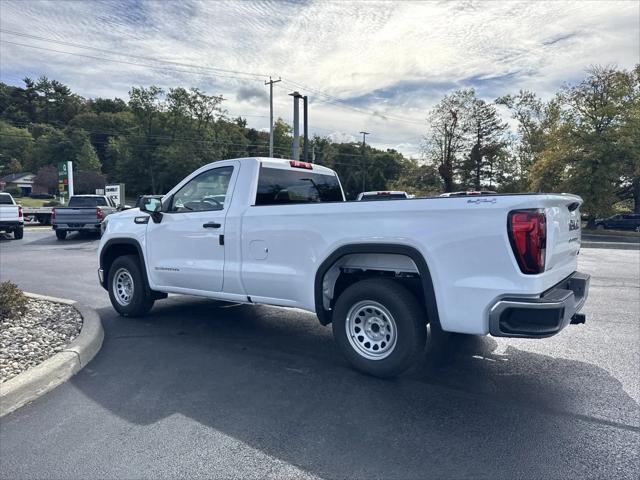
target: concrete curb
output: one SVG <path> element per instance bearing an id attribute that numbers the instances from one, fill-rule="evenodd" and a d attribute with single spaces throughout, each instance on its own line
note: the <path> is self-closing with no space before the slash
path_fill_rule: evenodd
<path id="1" fill-rule="evenodd" d="M 586 241 L 582 241 L 581 248 L 609 249 L 632 250 L 640 250 L 640 243 L 613 242 L 602 242 Z"/>
<path id="2" fill-rule="evenodd" d="M 88 364 L 101 348 L 104 336 L 103 330 L 99 316 L 95 310 L 71 300 L 62 299 L 35 294 L 25 293 L 25 295 L 31 298 L 71 305 L 82 315 L 83 323 L 80 333 L 65 349 L 49 358 L 39 365 L 29 369 L 0 385 L 0 418 L 43 395 L 69 379 Z"/>

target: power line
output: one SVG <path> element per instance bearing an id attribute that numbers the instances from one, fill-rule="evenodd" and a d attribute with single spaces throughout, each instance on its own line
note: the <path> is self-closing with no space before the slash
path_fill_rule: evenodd
<path id="1" fill-rule="evenodd" d="M 86 45 L 63 41 L 10 30 L 0 28 L 0 32 L 16 36 L 54 43 L 77 48 L 86 49 L 111 54 L 161 63 L 173 65 L 227 73 L 238 74 L 261 78 L 268 76 L 268 75 L 252 72 L 248 72 L 218 68 L 219 67 L 204 66 L 181 62 L 177 62 L 153 57 L 144 56 L 129 54 L 124 54 L 107 49 L 103 49 Z"/>
<path id="2" fill-rule="evenodd" d="M 268 75 L 254 72 L 246 72 L 207 66 L 202 66 L 181 62 L 171 61 L 152 57 L 127 54 L 126 55 L 110 50 L 69 42 L 54 39 L 0 28 L 0 32 L 12 35 L 84 49 L 131 58 L 135 58 L 154 62 L 216 72 L 233 73 L 258 78 L 268 77 Z M 300 88 L 325 98 L 325 102 L 362 114 L 373 116 L 379 116 L 386 119 L 409 124 L 424 125 L 424 122 L 383 113 L 371 111 L 350 105 L 345 100 L 318 89 L 290 80 L 285 79 L 282 81 L 296 88 Z M 106 58 L 102 57 L 94 57 L 82 54 L 52 49 L 2 40 L 5 43 L 71 55 L 141 66 L 147 66 L 151 68 L 158 68 L 151 65 Z M 216 74 L 215 76 L 222 78 L 247 79 L 242 77 Z M 186 70 L 171 70 L 180 73 L 203 73 Z"/>
<path id="3" fill-rule="evenodd" d="M 233 73 L 255 77 L 261 77 L 266 75 L 253 72 L 247 72 L 210 67 L 200 66 L 192 64 L 172 61 L 143 56 L 125 55 L 110 50 L 53 39 L 4 29 L 0 29 L 4 33 L 42 41 L 46 41 L 83 49 L 87 49 L 130 58 L 136 58 L 154 62 L 216 72 L 211 75 L 216 77 L 240 80 L 248 80 L 248 78 L 231 75 L 224 75 L 217 72 Z M 324 102 L 362 114 L 381 117 L 387 119 L 408 124 L 423 125 L 423 122 L 363 109 L 347 104 L 345 100 L 315 88 L 304 85 L 294 81 L 284 79 L 284 83 L 305 89 L 324 98 Z M 89 55 L 16 42 L 0 39 L 0 42 L 23 47 L 103 61 L 118 63 L 160 70 L 164 72 L 187 73 L 202 75 L 209 75 L 207 72 L 179 69 L 171 69 L 143 63 Z M 265 117 L 257 115 L 244 115 L 248 117 Z"/>
<path id="4" fill-rule="evenodd" d="M 242 80 L 247 80 L 246 78 L 229 75 L 214 74 L 207 72 L 200 72 L 178 69 L 169 69 L 164 67 L 153 65 L 114 59 L 105 57 L 100 57 L 77 53 L 53 49 L 31 45 L 0 39 L 0 43 L 8 44 L 46 51 L 64 54 L 97 60 L 123 64 L 145 67 L 166 72 L 189 73 L 207 76 L 213 76 L 221 78 L 228 78 Z"/>

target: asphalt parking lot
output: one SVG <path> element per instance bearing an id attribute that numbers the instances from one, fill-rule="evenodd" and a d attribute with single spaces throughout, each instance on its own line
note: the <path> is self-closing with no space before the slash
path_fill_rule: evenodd
<path id="1" fill-rule="evenodd" d="M 572 326 L 549 340 L 523 340 L 454 336 L 427 349 L 422 364 L 400 379 L 385 381 L 360 375 L 350 368 L 334 346 L 329 328 L 321 327 L 311 314 L 262 306 L 232 305 L 175 295 L 158 303 L 145 319 L 122 319 L 111 309 L 106 292 L 97 283 L 96 239 L 73 236 L 61 243 L 50 230 L 26 230 L 23 241 L 0 240 L 0 280 L 12 280 L 28 291 L 74 299 L 98 309 L 105 329 L 104 347 L 92 362 L 72 380 L 0 421 L 0 478 L 456 478 L 639 478 L 640 470 L 640 250 L 582 249 L 579 269 L 592 275 L 586 325 Z"/>

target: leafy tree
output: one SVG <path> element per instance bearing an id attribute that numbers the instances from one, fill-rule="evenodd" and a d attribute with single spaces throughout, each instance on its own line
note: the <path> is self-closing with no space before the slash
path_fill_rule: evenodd
<path id="1" fill-rule="evenodd" d="M 626 142 L 624 132 L 633 133 L 635 116 L 633 106 L 637 102 L 638 88 L 637 78 L 630 72 L 618 70 L 611 67 L 591 67 L 585 79 L 574 86 L 567 86 L 557 96 L 557 127 L 548 132 L 545 147 L 538 160 L 532 167 L 532 185 L 538 189 L 548 186 L 555 190 L 575 192 L 583 197 L 591 226 L 596 216 L 609 214 L 618 200 L 617 193 L 622 183 L 629 180 L 633 183 L 637 162 L 637 144 Z M 631 166 L 627 170 L 629 178 L 625 180 L 624 165 Z"/>
<path id="2" fill-rule="evenodd" d="M 95 194 L 96 189 L 103 188 L 106 184 L 106 177 L 100 172 L 93 170 L 81 170 L 81 169 L 74 172 L 74 194 Z"/>
<path id="3" fill-rule="evenodd" d="M 89 100 L 88 105 L 90 110 L 97 114 L 106 113 L 117 113 L 129 111 L 129 107 L 125 101 L 119 98 L 110 99 L 106 98 L 98 98 Z"/>
<path id="4" fill-rule="evenodd" d="M 35 171 L 44 166 L 57 164 L 64 161 L 73 161 L 75 169 L 100 170 L 100 163 L 98 157 L 89 140 L 87 133 L 81 129 L 70 127 L 63 130 L 49 128 L 43 129 L 43 133 L 36 138 L 33 153 L 32 160 L 29 166 L 31 171 Z"/>
<path id="5" fill-rule="evenodd" d="M 274 123 L 273 129 L 274 145 L 274 156 L 278 158 L 291 158 L 293 138 L 292 133 L 292 127 L 285 122 L 282 118 L 278 118 Z"/>
<path id="6" fill-rule="evenodd" d="M 101 165 L 102 172 L 108 175 L 115 175 L 115 165 L 107 156 L 106 152 L 109 139 L 117 136 L 127 137 L 130 131 L 134 130 L 135 124 L 135 118 L 131 112 L 124 110 L 113 113 L 111 112 L 103 112 L 99 113 L 89 112 L 79 114 L 75 116 L 71 122 L 72 126 L 85 129 L 88 132 L 90 141 L 95 150 Z"/>
<path id="7" fill-rule="evenodd" d="M 4 121 L 0 121 L 0 172 L 8 171 L 11 169 L 10 164 L 13 162 L 17 162 L 23 167 L 27 166 L 30 161 L 33 148 L 33 138 L 27 129 L 23 128 L 17 128 Z"/>
<path id="8" fill-rule="evenodd" d="M 468 135 L 470 130 L 469 113 L 475 97 L 475 93 L 473 89 L 466 90 L 459 90 L 445 96 L 431 111 L 428 118 L 428 129 L 425 148 L 426 156 L 432 164 L 436 165 L 443 182 L 445 192 L 454 191 L 455 181 L 462 155 L 468 144 Z"/>
<path id="9" fill-rule="evenodd" d="M 401 170 L 398 177 L 390 182 L 388 188 L 392 190 L 397 190 L 404 191 L 417 196 L 426 196 L 438 194 L 442 191 L 442 181 L 436 168 L 430 164 L 421 163 L 414 159 L 407 159 L 401 163 Z"/>
<path id="10" fill-rule="evenodd" d="M 38 170 L 34 179 L 34 190 L 38 192 L 44 192 L 52 194 L 56 193 L 58 190 L 58 172 L 56 167 L 52 166 L 45 166 Z"/>
<path id="11" fill-rule="evenodd" d="M 507 95 L 497 99 L 496 104 L 502 105 L 508 108 L 512 114 L 512 118 L 518 122 L 517 137 L 513 139 L 512 143 L 515 147 L 511 155 L 514 163 L 510 184 L 520 190 L 526 190 L 529 186 L 529 180 L 528 175 L 532 165 L 539 157 L 545 146 L 545 135 L 548 128 L 549 113 L 547 105 L 532 92 L 521 89 L 517 95 Z"/>
<path id="12" fill-rule="evenodd" d="M 505 146 L 504 134 L 507 127 L 505 123 L 500 119 L 495 107 L 481 99 L 473 98 L 469 106 L 468 114 L 468 128 L 469 140 L 472 145 L 471 150 L 467 158 L 460 167 L 462 180 L 465 185 L 470 186 L 477 190 L 481 190 L 483 185 L 490 186 L 494 184 L 498 173 L 496 169 L 499 164 L 496 160 L 501 157 Z"/>

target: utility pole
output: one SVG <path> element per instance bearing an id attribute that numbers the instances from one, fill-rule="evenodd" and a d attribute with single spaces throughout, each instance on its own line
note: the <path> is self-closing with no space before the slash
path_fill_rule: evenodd
<path id="1" fill-rule="evenodd" d="M 362 164 L 362 192 L 366 191 L 365 190 L 366 184 L 366 163 L 365 161 L 366 151 L 365 147 L 366 143 L 366 135 L 370 134 L 370 132 L 362 131 L 358 132 L 363 135 L 362 148 L 362 157 L 363 155 Z"/>
<path id="2" fill-rule="evenodd" d="M 294 125 L 294 133 L 292 149 L 292 156 L 294 160 L 300 160 L 299 143 L 299 99 L 303 96 L 298 92 L 296 91 L 288 95 L 293 96 L 294 100 L 294 106 L 293 119 Z"/>
<path id="3" fill-rule="evenodd" d="M 264 82 L 270 86 L 270 125 L 269 148 L 269 156 L 273 158 L 274 154 L 273 149 L 273 84 L 281 81 L 280 76 L 278 80 L 273 80 L 272 80 L 271 76 L 269 82 Z"/>
<path id="4" fill-rule="evenodd" d="M 308 98 L 305 94 L 303 97 L 303 118 L 304 126 L 303 124 L 304 138 L 304 144 L 303 157 L 305 162 L 309 162 L 309 149 L 308 126 Z"/>

